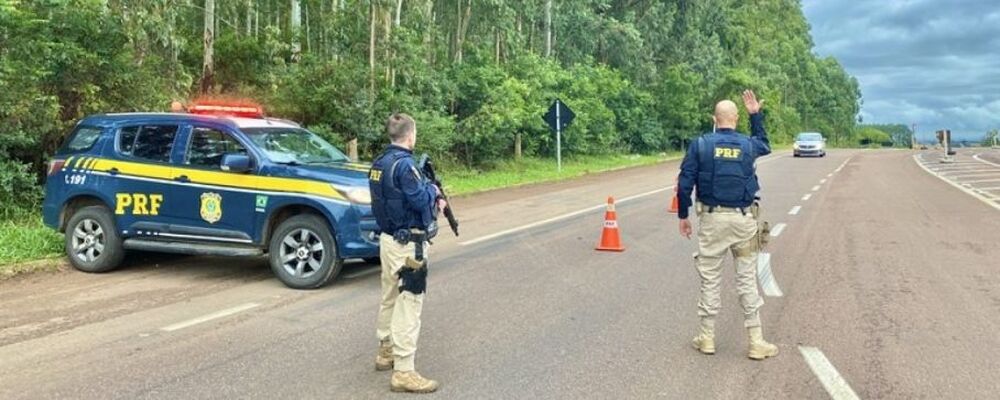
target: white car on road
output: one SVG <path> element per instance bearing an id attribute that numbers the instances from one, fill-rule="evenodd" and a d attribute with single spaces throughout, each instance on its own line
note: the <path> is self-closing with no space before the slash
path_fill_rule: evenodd
<path id="1" fill-rule="evenodd" d="M 793 147 L 793 151 L 794 157 L 807 156 L 814 156 L 823 157 L 826 155 L 825 146 L 825 139 L 820 133 L 812 132 L 806 132 L 797 134 Z"/>

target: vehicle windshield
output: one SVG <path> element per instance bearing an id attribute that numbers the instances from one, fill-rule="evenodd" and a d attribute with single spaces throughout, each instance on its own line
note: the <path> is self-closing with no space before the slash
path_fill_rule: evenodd
<path id="1" fill-rule="evenodd" d="M 822 139 L 822 135 L 818 133 L 803 133 L 799 134 L 796 140 L 801 141 L 821 141 Z"/>
<path id="2" fill-rule="evenodd" d="M 242 129 L 255 144 L 266 152 L 267 156 L 272 162 L 286 164 L 318 164 L 348 162 L 348 157 L 332 145 L 317 135 L 304 129 L 294 128 L 275 127 L 273 128 L 248 128 Z"/>

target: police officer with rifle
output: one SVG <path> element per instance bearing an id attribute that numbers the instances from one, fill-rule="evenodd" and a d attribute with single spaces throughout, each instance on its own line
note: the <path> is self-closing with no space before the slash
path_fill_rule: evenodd
<path id="1" fill-rule="evenodd" d="M 728 99 L 716 104 L 714 116 L 715 129 L 692 142 L 682 163 L 678 187 L 680 230 L 681 235 L 690 238 L 693 229 L 688 217 L 692 192 L 696 190 L 697 195 L 696 212 L 699 218 L 698 249 L 696 267 L 701 278 L 701 291 L 698 303 L 698 314 L 701 320 L 699 331 L 693 342 L 695 348 L 705 354 L 715 354 L 715 319 L 720 307 L 721 266 L 727 253 L 733 253 L 736 265 L 737 288 L 744 313 L 744 322 L 749 338 L 748 358 L 759 360 L 778 355 L 777 346 L 764 341 L 758 309 L 764 304 L 758 292 L 756 275 L 758 254 L 766 236 L 766 223 L 761 222 L 756 196 L 760 188 L 755 170 L 755 159 L 771 152 L 761 113 L 762 101 L 758 101 L 753 91 L 743 91 L 743 100 L 750 117 L 750 137 L 735 131 L 739 115 L 736 104 Z"/>
<path id="2" fill-rule="evenodd" d="M 375 365 L 378 371 L 394 369 L 390 383 L 391 390 L 395 392 L 429 393 L 437 390 L 439 383 L 423 377 L 415 371 L 414 359 L 421 324 L 420 319 L 426 286 L 428 241 L 437 233 L 436 217 L 438 210 L 444 209 L 447 216 L 452 213 L 436 180 L 432 182 L 429 178 L 437 178 L 421 171 L 413 157 L 416 135 L 415 121 L 409 115 L 396 113 L 390 116 L 386 124 L 386 132 L 392 142 L 374 162 L 369 172 L 369 184 L 372 196 L 372 209 L 380 229 L 379 242 L 380 246 L 382 294 L 376 332 L 380 343 Z M 433 173 L 433 165 L 426 159 L 423 168 Z M 457 236 L 457 220 L 451 225 Z"/>

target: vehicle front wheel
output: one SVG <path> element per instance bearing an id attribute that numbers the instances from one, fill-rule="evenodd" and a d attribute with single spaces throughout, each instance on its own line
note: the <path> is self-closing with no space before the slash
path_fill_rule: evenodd
<path id="1" fill-rule="evenodd" d="M 116 229 L 112 215 L 108 209 L 102 206 L 88 206 L 79 210 L 71 216 L 66 226 L 65 239 L 65 250 L 69 260 L 73 267 L 81 271 L 95 273 L 110 271 L 120 265 L 125 253 L 121 239 Z"/>
<path id="2" fill-rule="evenodd" d="M 322 287 L 338 275 L 343 265 L 343 260 L 338 255 L 334 238 L 324 218 L 313 215 L 304 214 L 291 217 L 280 224 L 272 236 L 269 247 L 270 264 L 274 273 L 286 286 L 296 289 L 313 289 Z"/>

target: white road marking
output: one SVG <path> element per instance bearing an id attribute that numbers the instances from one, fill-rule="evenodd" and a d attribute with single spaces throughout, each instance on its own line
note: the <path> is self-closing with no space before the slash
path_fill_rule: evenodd
<path id="1" fill-rule="evenodd" d="M 973 155 L 973 158 L 978 161 L 984 163 L 1000 167 L 1000 164 L 985 160 L 981 158 L 980 157 L 981 154 L 975 154 L 977 155 Z"/>
<path id="2" fill-rule="evenodd" d="M 963 173 L 961 174 L 947 175 L 949 174 L 942 174 L 940 175 L 949 178 L 959 179 L 972 178 L 983 178 L 1000 176 L 1000 170 L 995 169 L 988 172 L 979 172 L 968 174 Z"/>
<path id="3" fill-rule="evenodd" d="M 811 190 L 812 191 L 817 191 L 819 190 L 821 186 L 819 185 L 814 186 Z"/>
<path id="4" fill-rule="evenodd" d="M 475 244 L 523 231 L 548 224 L 606 208 L 606 204 L 603 204 L 564 214 L 529 224 L 505 230 L 460 243 L 458 245 L 465 246 Z M 671 190 L 675 186 L 670 186 L 631 196 L 616 200 L 616 204 L 624 203 L 628 201 Z"/>
<path id="5" fill-rule="evenodd" d="M 521 226 L 508 229 L 463 242 L 459 242 L 459 245 L 464 246 L 476 244 L 541 226 L 551 223 L 560 221 L 598 210 L 606 209 L 606 203 L 595 206 L 579 210 Z M 616 204 L 622 203 L 644 197 L 674 189 L 674 185 L 657 189 L 616 200 Z M 773 155 L 756 161 L 757 166 L 783 157 L 786 155 Z"/>
<path id="6" fill-rule="evenodd" d="M 801 206 L 794 206 L 789 212 L 788 214 L 791 215 L 797 215 L 801 209 Z"/>
<path id="7" fill-rule="evenodd" d="M 985 188 L 979 188 L 979 190 L 986 191 L 995 191 L 1000 190 L 1000 187 L 987 187 Z"/>
<path id="8" fill-rule="evenodd" d="M 839 167 L 835 169 L 834 173 L 839 172 L 848 164 L 852 157 L 844 161 Z"/>
<path id="9" fill-rule="evenodd" d="M 928 173 L 936 177 L 958 189 L 976 198 L 990 206 L 1000 211 L 1000 205 L 990 199 L 964 187 L 961 185 L 950 180 L 931 170 L 923 164 L 919 162 L 918 157 L 914 155 L 915 162 Z"/>
<path id="10" fill-rule="evenodd" d="M 777 223 L 772 229 L 770 233 L 770 236 L 774 237 L 778 237 L 782 232 L 785 229 L 786 225 L 785 223 Z"/>
<path id="11" fill-rule="evenodd" d="M 955 162 L 948 164 L 940 164 L 924 160 L 925 163 L 929 164 L 938 169 L 944 170 L 959 169 L 968 169 L 981 168 L 985 166 L 980 163 L 976 162 Z"/>
<path id="12" fill-rule="evenodd" d="M 352 279 L 373 274 L 381 271 L 381 266 L 373 266 L 371 267 L 362 269 L 343 276 L 343 278 L 348 279 Z"/>
<path id="13" fill-rule="evenodd" d="M 992 178 L 994 179 L 985 179 L 979 180 L 965 181 L 962 183 L 967 184 L 990 183 L 995 182 L 1000 182 L 1000 179 Z"/>
<path id="14" fill-rule="evenodd" d="M 858 396 L 821 351 L 816 347 L 799 346 L 799 350 L 811 369 L 817 377 L 824 388 L 833 400 L 861 400 Z"/>
<path id="15" fill-rule="evenodd" d="M 827 179 L 821 179 L 820 182 L 820 184 L 825 184 L 827 181 Z"/>
<path id="16" fill-rule="evenodd" d="M 977 163 L 972 165 L 961 165 L 957 166 L 953 165 L 934 165 L 934 169 L 939 171 L 950 172 L 957 172 L 975 170 L 985 170 L 996 169 L 986 165 Z"/>
<path id="17" fill-rule="evenodd" d="M 806 201 L 810 199 L 812 195 L 811 193 L 803 196 L 801 200 L 804 201 Z"/>
<path id="18" fill-rule="evenodd" d="M 834 173 L 831 173 L 827 175 L 827 179 L 828 178 L 832 177 Z"/>
<path id="19" fill-rule="evenodd" d="M 254 303 L 247 303 L 192 319 L 174 324 L 161 328 L 162 331 L 170 332 L 182 329 L 213 320 L 236 314 L 260 306 L 260 304 Z"/>
<path id="20" fill-rule="evenodd" d="M 765 295 L 771 297 L 782 297 L 783 293 L 777 283 L 773 275 L 770 262 L 771 258 L 770 254 L 762 251 L 758 256 L 758 262 L 757 275 L 762 289 Z"/>

